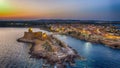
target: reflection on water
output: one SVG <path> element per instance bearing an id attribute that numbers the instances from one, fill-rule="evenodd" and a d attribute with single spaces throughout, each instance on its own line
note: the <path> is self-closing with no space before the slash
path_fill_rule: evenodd
<path id="1" fill-rule="evenodd" d="M 0 68 L 40 68 L 41 64 L 40 60 L 35 60 L 37 59 L 28 58 L 31 56 L 28 54 L 30 46 L 27 45 L 23 43 L 19 43 L 15 40 L 18 38 L 23 36 L 23 32 L 28 30 L 24 28 L 25 29 L 21 28 L 23 29 L 17 28 L 0 28 Z"/>
<path id="2" fill-rule="evenodd" d="M 42 64 L 40 60 L 32 59 L 34 58 L 28 58 L 31 56 L 28 54 L 30 46 L 28 44 L 20 43 L 17 42 L 16 39 L 21 37 L 22 36 L 23 36 L 24 31 L 28 31 L 27 30 L 26 28 L 0 28 L 0 68 L 41 68 L 41 64 Z M 76 66 L 74 67 L 69 67 L 72 68 L 120 68 L 120 50 L 117 50 L 106 47 L 102 45 L 94 44 L 89 43 L 91 42 L 85 42 L 72 38 L 68 36 L 65 36 L 57 35 L 58 38 L 62 40 L 66 43 L 68 44 L 75 49 L 76 49 L 81 56 L 86 57 L 86 60 L 76 60 Z M 34 31 L 39 31 L 39 29 L 34 29 Z"/>
<path id="3" fill-rule="evenodd" d="M 79 54 L 80 55 L 86 58 L 86 60 L 76 60 L 76 66 L 72 67 L 75 68 L 120 68 L 120 50 L 110 48 L 103 45 L 97 44 L 93 44 L 89 42 L 80 41 L 80 40 L 67 36 L 56 35 L 56 37 L 57 37 L 62 40 L 75 49 L 76 49 Z"/>

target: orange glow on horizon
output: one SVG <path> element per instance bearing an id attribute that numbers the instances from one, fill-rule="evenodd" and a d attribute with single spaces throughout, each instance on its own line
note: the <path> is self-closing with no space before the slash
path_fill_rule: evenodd
<path id="1" fill-rule="evenodd" d="M 25 11 L 27 12 L 23 11 L 16 11 L 12 12 L 0 13 L 0 19 L 28 19 L 41 18 L 45 18 L 55 16 L 53 15 L 46 14 L 40 13 L 36 13 L 32 12 L 34 13 L 29 12 Z"/>

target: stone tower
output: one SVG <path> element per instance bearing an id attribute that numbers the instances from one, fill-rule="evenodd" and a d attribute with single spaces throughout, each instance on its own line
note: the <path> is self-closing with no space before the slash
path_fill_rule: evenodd
<path id="1" fill-rule="evenodd" d="M 29 27 L 28 32 L 32 33 L 33 31 L 31 27 L 30 29 Z"/>

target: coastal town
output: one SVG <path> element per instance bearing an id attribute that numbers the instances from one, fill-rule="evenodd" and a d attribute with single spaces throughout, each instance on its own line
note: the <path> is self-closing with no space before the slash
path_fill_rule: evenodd
<path id="1" fill-rule="evenodd" d="M 29 53 L 31 58 L 42 59 L 44 60 L 42 67 L 47 67 L 51 66 L 53 67 L 55 66 L 59 68 L 66 68 L 66 65 L 67 63 L 74 67 L 75 63 L 75 59 L 79 59 L 81 60 L 86 59 L 78 55 L 78 54 L 76 50 L 72 48 L 63 41 L 58 39 L 55 35 L 64 35 L 73 37 L 77 39 L 93 43 L 98 44 L 102 44 L 109 47 L 113 48 L 120 49 L 120 30 L 116 28 L 118 27 L 112 26 L 107 26 L 91 24 L 50 24 L 43 27 L 40 27 L 40 30 L 45 30 L 53 33 L 49 34 L 48 34 L 44 32 L 39 31 L 37 32 L 33 32 L 35 31 L 31 28 L 28 29 L 28 32 L 24 32 L 24 36 L 16 40 L 19 42 L 28 43 L 32 44 L 32 46 Z"/>
<path id="2" fill-rule="evenodd" d="M 31 58 L 44 59 L 43 66 L 41 67 L 49 67 L 49 65 L 53 65 L 52 66 L 56 65 L 56 67 L 61 68 L 66 68 L 66 63 L 68 63 L 72 66 L 74 65 L 75 61 L 75 59 L 81 59 L 79 60 L 85 59 L 79 55 L 78 54 L 76 50 L 72 48 L 68 45 L 63 42 L 65 41 L 62 41 L 55 37 L 55 35 L 65 35 L 73 37 L 77 39 L 93 43 L 98 44 L 102 44 L 109 47 L 113 48 L 120 49 L 120 30 L 116 28 L 118 27 L 112 26 L 107 26 L 91 24 L 50 24 L 43 27 L 40 27 L 41 30 L 46 30 L 53 33 L 49 34 L 48 34 L 44 32 L 38 31 L 40 32 L 33 32 L 35 31 L 31 28 L 28 29 L 28 32 L 24 32 L 24 36 L 16 40 L 19 42 L 29 43 L 33 45 L 32 46 L 29 53 L 31 56 Z"/>
<path id="3" fill-rule="evenodd" d="M 120 0 L 0 0 L 0 68 L 120 68 Z"/>
<path id="4" fill-rule="evenodd" d="M 53 25 L 48 25 L 48 30 L 53 32 L 55 33 L 67 35 L 74 37 L 78 39 L 90 42 L 103 44 L 110 47 L 114 48 L 118 48 L 119 50 L 120 46 L 120 30 L 118 29 L 117 28 L 117 27 L 109 25 L 111 26 L 108 26 L 98 25 L 92 24 L 51 24 Z"/>

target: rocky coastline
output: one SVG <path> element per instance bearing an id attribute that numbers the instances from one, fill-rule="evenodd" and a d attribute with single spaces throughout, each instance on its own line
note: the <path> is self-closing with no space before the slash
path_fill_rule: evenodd
<path id="1" fill-rule="evenodd" d="M 73 35 L 67 34 L 63 34 L 66 35 L 67 35 L 81 40 L 93 43 L 98 44 L 102 44 L 112 48 L 119 49 L 120 49 L 120 40 L 116 40 L 106 39 L 96 38 L 92 39 L 89 37 L 90 38 L 86 38 L 82 36 Z"/>
<path id="2" fill-rule="evenodd" d="M 40 32 L 32 32 L 32 31 L 30 28 L 29 31 L 24 33 L 24 36 L 21 38 L 17 39 L 18 42 L 31 43 L 32 45 L 31 50 L 30 48 L 30 52 L 31 58 L 42 59 L 46 60 L 46 63 L 45 64 L 55 65 L 59 68 L 66 68 L 66 63 L 70 63 L 68 64 L 73 65 L 75 63 L 75 59 L 80 58 L 81 58 L 74 49 L 73 49 L 63 42 L 52 35 L 48 35 L 44 33 Z"/>

